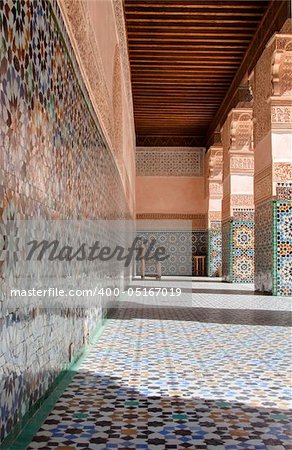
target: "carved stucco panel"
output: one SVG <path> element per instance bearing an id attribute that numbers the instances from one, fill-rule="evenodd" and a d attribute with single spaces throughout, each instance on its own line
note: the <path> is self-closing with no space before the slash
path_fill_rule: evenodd
<path id="1" fill-rule="evenodd" d="M 254 169 L 254 158 L 253 156 L 249 156 L 235 155 L 236 156 L 231 156 L 230 163 L 230 168 L 232 173 L 253 173 Z"/>
<path id="2" fill-rule="evenodd" d="M 265 49 L 262 55 L 258 61 L 254 71 L 252 82 L 252 86 L 254 101 L 253 105 L 254 121 L 254 144 L 255 146 L 268 134 L 271 129 L 271 113 L 270 108 L 267 103 L 268 100 L 272 94 L 271 73 L 271 64 L 273 53 L 273 48 L 271 47 Z"/>
<path id="3" fill-rule="evenodd" d="M 273 181 L 278 183 L 291 182 L 292 180 L 292 163 L 278 162 L 273 164 Z"/>
<path id="4" fill-rule="evenodd" d="M 84 75 L 84 80 L 96 112 L 103 126 L 110 144 L 112 144 L 111 140 L 112 132 L 112 125 L 113 119 L 110 98 L 100 58 L 99 50 L 95 44 L 95 39 L 93 39 L 93 32 L 91 29 L 91 23 L 86 6 L 86 2 L 81 2 L 77 0 L 59 0 L 59 5 L 73 46 L 77 57 L 80 63 L 80 68 Z"/>

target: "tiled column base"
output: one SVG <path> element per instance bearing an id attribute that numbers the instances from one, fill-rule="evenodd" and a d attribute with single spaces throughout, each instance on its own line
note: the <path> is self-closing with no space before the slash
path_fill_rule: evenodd
<path id="1" fill-rule="evenodd" d="M 222 272 L 222 232 L 221 228 L 219 229 L 208 229 L 208 244 L 207 267 L 207 275 L 210 277 L 214 277 L 221 276 Z"/>
<path id="2" fill-rule="evenodd" d="M 254 223 L 251 221 L 239 221 L 231 220 L 223 223 L 222 228 L 222 254 L 223 278 L 225 281 L 237 283 L 252 283 L 254 280 Z"/>
<path id="3" fill-rule="evenodd" d="M 256 206 L 255 213 L 255 289 L 260 292 L 264 292 L 276 295 L 292 295 L 292 273 L 291 269 L 292 265 L 292 201 L 272 201 L 270 200 Z"/>

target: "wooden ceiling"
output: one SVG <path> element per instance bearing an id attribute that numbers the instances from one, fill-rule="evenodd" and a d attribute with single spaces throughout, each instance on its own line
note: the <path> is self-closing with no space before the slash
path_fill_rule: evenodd
<path id="1" fill-rule="evenodd" d="M 124 0 L 130 62 L 136 132 L 137 136 L 202 136 L 206 138 L 207 132 L 240 66 L 248 47 L 272 1 L 257 0 Z"/>

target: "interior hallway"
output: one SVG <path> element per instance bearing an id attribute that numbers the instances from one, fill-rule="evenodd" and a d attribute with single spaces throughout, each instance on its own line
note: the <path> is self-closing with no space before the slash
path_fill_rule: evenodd
<path id="1" fill-rule="evenodd" d="M 290 300 L 286 298 L 254 295 L 251 285 L 238 285 L 224 284 L 204 279 L 191 282 L 191 279 L 175 277 L 158 282 L 137 280 L 132 283 L 136 286 L 182 287 L 181 297 L 125 297 L 110 314 L 105 329 L 81 364 L 77 373 L 27 448 L 32 449 L 154 449 L 274 449 L 289 449 L 289 424 L 290 340 L 289 322 Z M 29 435 L 29 426 L 11 449 L 20 449 Z"/>

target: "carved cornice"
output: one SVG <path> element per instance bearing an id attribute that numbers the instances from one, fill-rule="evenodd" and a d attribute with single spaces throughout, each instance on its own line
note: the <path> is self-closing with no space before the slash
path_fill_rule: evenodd
<path id="1" fill-rule="evenodd" d="M 136 140 L 136 146 L 139 147 L 205 147 L 205 138 L 202 136 L 151 136 L 137 135 Z"/>
<path id="2" fill-rule="evenodd" d="M 129 60 L 127 40 L 127 36 L 124 11 L 123 0 L 113 0 L 115 14 L 118 42 L 119 40 L 119 45 L 122 62 L 122 67 L 123 71 L 127 97 L 128 103 L 128 111 L 132 128 L 133 136 L 135 132 L 133 105 L 133 101 L 131 84 L 130 65 Z"/>

